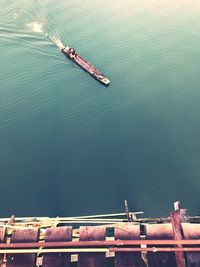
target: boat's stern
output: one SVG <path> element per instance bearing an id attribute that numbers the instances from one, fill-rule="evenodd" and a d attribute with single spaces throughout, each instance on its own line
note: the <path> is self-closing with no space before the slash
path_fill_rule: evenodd
<path id="1" fill-rule="evenodd" d="M 69 56 L 70 51 L 70 47 L 67 46 L 61 49 L 62 53 L 63 53 L 68 56 Z"/>

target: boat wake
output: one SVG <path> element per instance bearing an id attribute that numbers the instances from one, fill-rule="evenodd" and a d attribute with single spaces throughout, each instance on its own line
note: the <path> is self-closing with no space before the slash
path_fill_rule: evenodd
<path id="1" fill-rule="evenodd" d="M 33 32 L 34 32 L 42 34 L 47 38 L 53 42 L 64 54 L 92 76 L 100 82 L 106 86 L 108 86 L 110 82 L 103 74 L 87 61 L 83 58 L 77 53 L 76 53 L 74 49 L 64 45 L 61 41 L 59 37 L 58 39 L 55 35 L 51 34 L 45 30 L 44 31 L 44 26 L 42 22 L 33 21 L 33 22 L 28 23 L 27 26 Z"/>
<path id="2" fill-rule="evenodd" d="M 33 32 L 39 33 L 43 33 L 43 23 L 42 22 L 32 21 L 34 22 L 27 23 L 27 27 Z"/>
<path id="3" fill-rule="evenodd" d="M 52 35 L 47 32 L 44 31 L 44 23 L 36 21 L 31 21 L 33 22 L 27 23 L 27 26 L 32 32 L 39 33 L 43 34 L 50 40 L 61 50 L 66 47 L 65 46 L 61 41 L 60 38 L 57 37 Z"/>
<path id="4" fill-rule="evenodd" d="M 61 51 L 64 47 L 65 49 L 65 46 L 61 41 L 60 39 L 54 36 L 51 36 L 51 35 L 47 33 L 45 34 L 47 38 L 51 40 L 55 45 L 56 43 L 56 45 Z"/>

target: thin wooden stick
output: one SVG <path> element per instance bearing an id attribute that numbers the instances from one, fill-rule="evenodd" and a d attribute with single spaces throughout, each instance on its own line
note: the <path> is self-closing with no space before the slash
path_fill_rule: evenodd
<path id="1" fill-rule="evenodd" d="M 144 248 L 140 247 L 142 248 L 111 248 L 110 247 L 109 252 L 136 252 L 140 251 L 145 252 L 196 252 L 200 251 L 200 247 L 195 247 L 183 248 L 176 248 L 156 247 L 148 248 Z"/>
<path id="2" fill-rule="evenodd" d="M 55 218 L 45 217 L 19 217 L 15 218 L 15 220 L 16 223 L 22 221 L 25 223 L 39 223 L 45 220 L 51 223 L 51 220 L 55 220 Z M 143 223 L 152 222 L 170 222 L 170 217 L 155 217 L 153 218 L 140 218 L 134 219 L 134 222 L 140 222 L 138 223 L 145 222 Z M 200 222 L 200 216 L 190 216 L 189 218 L 190 222 Z M 59 220 L 61 221 L 70 218 L 81 218 L 79 217 L 60 217 Z M 0 222 L 4 222 L 5 223 L 7 222 L 9 218 L 0 218 Z M 143 214 L 143 212 L 130 212 L 130 214 Z M 98 215 L 96 216 L 100 216 L 104 217 L 103 215 Z M 120 215 L 119 216 L 123 215 L 123 213 Z M 94 214 L 94 218 L 96 217 Z M 108 215 L 111 217 L 113 216 Z"/>
<path id="3" fill-rule="evenodd" d="M 92 218 L 111 217 L 124 216 L 127 214 L 125 213 L 116 213 L 112 214 L 108 214 L 94 215 L 79 216 L 71 217 L 64 217 L 62 218 L 62 217 L 58 219 L 64 219 L 70 218 L 73 219 L 77 218 L 78 220 L 78 218 L 83 219 Z M 141 214 L 145 213 L 141 211 L 139 212 L 132 212 L 130 213 L 137 214 Z"/>
<path id="4" fill-rule="evenodd" d="M 0 225 L 0 228 L 13 229 L 22 229 L 20 230 L 29 229 L 35 229 L 35 227 L 33 226 L 19 226 L 15 225 L 17 226 L 11 225 Z"/>
<path id="5" fill-rule="evenodd" d="M 73 224 L 91 224 L 89 223 L 96 224 L 124 224 L 124 222 L 116 221 L 105 221 L 101 220 L 95 221 L 92 220 L 88 221 L 82 220 L 84 221 L 71 220 L 73 221 L 61 221 L 57 223 Z M 1 228 L 17 228 L 18 225 L 14 226 L 16 225 L 8 226 L 4 225 L 0 225 Z M 20 226 L 18 227 L 24 229 L 29 227 L 34 228 L 34 226 L 22 226 L 24 225 Z M 42 227 L 42 225 L 41 225 L 37 227 Z M 50 226 L 53 224 L 48 225 Z"/>
<path id="6" fill-rule="evenodd" d="M 50 219 L 50 217 L 15 217 L 15 221 L 20 221 L 29 220 L 34 221 L 35 220 L 35 222 L 39 222 L 37 221 L 36 220 L 38 220 L 38 218 L 40 218 L 40 220 L 46 220 Z M 6 222 L 11 218 L 0 218 L 0 222 Z"/>
<path id="7" fill-rule="evenodd" d="M 58 218 L 61 222 L 61 220 L 78 219 L 96 218 L 111 217 L 124 216 L 127 214 L 125 213 L 115 213 L 113 214 L 92 215 L 83 216 L 65 217 L 56 217 L 56 219 Z M 44 220 L 48 221 L 53 220 L 55 220 L 55 218 L 47 217 L 39 217 L 35 216 L 37 217 L 17 217 L 16 216 L 15 221 L 34 221 L 36 222 Z M 2 218 L 1 217 L 0 222 L 4 222 L 9 220 L 9 218 Z M 143 214 L 143 212 L 141 211 L 139 212 L 129 212 L 132 214 Z"/>
<path id="8" fill-rule="evenodd" d="M 57 218 L 53 220 L 42 221 L 42 223 L 52 223 L 52 221 L 57 220 L 57 221 L 62 223 L 66 222 L 75 221 L 87 221 L 85 222 L 90 221 L 88 222 L 93 221 L 112 221 L 116 222 L 114 221 L 125 222 L 126 220 L 126 218 L 122 219 L 114 218 L 108 218 L 110 219 L 104 218 L 87 218 L 83 219 L 79 218 L 75 218 L 63 220 L 60 220 L 60 218 Z"/>
<path id="9" fill-rule="evenodd" d="M 12 249 L 4 250 L 0 249 L 0 254 L 4 253 L 5 254 L 30 254 L 35 253 L 39 254 L 44 253 L 78 253 L 82 253 L 95 252 L 93 253 L 100 252 L 105 252 L 105 253 L 109 251 L 109 249 L 105 248 L 97 248 L 99 249 L 91 248 L 78 249 L 76 248 L 71 249 L 69 248 L 62 248 L 58 249 Z"/>
<path id="10" fill-rule="evenodd" d="M 0 254 L 30 254 L 35 253 L 39 254 L 50 253 L 96 253 L 118 252 L 155 252 L 153 253 L 160 252 L 175 252 L 179 251 L 188 252 L 196 252 L 200 251 L 200 247 L 188 248 L 169 248 L 163 247 L 164 248 L 159 247 L 145 248 L 140 247 L 142 248 L 93 248 L 66 248 L 54 249 L 56 248 L 50 249 L 0 249 Z"/>
<path id="11" fill-rule="evenodd" d="M 72 218 L 65 220 L 60 220 L 60 218 L 57 219 L 62 222 L 69 221 L 73 221 L 71 220 L 76 221 L 83 221 L 83 220 L 87 222 L 88 221 L 92 221 L 90 220 L 95 221 L 101 221 L 99 220 L 106 221 L 117 221 L 122 222 L 126 219 L 122 219 L 114 218 L 115 219 L 109 218 L 110 219 L 102 218 L 82 218 L 84 219 L 78 218 L 74 218 L 70 219 Z"/>

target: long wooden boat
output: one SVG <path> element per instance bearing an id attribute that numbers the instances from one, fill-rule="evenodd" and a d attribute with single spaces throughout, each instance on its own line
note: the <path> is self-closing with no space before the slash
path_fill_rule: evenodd
<path id="1" fill-rule="evenodd" d="M 103 84 L 107 86 L 111 83 L 110 82 L 109 79 L 104 76 L 106 75 L 103 74 L 90 63 L 76 52 L 74 49 L 67 46 L 61 50 L 67 57 L 73 61 L 87 72 L 92 76 Z"/>

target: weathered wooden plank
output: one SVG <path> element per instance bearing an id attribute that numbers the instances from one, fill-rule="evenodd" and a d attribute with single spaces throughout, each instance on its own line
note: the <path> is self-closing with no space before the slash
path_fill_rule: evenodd
<path id="1" fill-rule="evenodd" d="M 45 255 L 44 253 L 42 266 L 45 267 L 69 267 L 70 265 L 71 254 L 69 253 L 48 253 L 46 254 Z M 58 242 L 58 241 L 62 242 L 71 241 L 72 239 L 72 227 L 67 227 L 63 226 L 65 227 L 50 228 L 46 230 L 45 237 L 45 242 Z"/>
<path id="2" fill-rule="evenodd" d="M 147 240 L 168 240 L 173 239 L 172 225 L 171 223 L 167 223 L 165 224 L 150 224 L 146 225 L 146 235 Z M 174 252 L 155 252 L 157 253 L 152 252 L 148 252 L 147 255 L 148 267 L 176 267 L 176 263 L 175 254 Z M 164 247 L 163 245 L 160 247 Z M 169 247 L 171 246 L 167 246 L 165 247 Z M 158 247 L 160 246 L 155 246 Z"/>
<path id="3" fill-rule="evenodd" d="M 5 236 L 6 228 L 0 228 L 0 243 L 4 243 L 5 241 Z"/>
<path id="4" fill-rule="evenodd" d="M 83 226 L 85 227 L 80 227 L 79 238 L 80 241 L 100 241 L 105 240 L 106 234 L 106 227 L 104 226 Z M 105 253 L 79 253 L 78 258 L 78 267 L 104 267 L 105 265 Z"/>
<path id="5" fill-rule="evenodd" d="M 6 229 L 4 228 L 0 228 L 0 243 L 4 243 L 5 241 L 5 237 Z M 4 259 L 4 255 L 0 254 L 0 263 L 1 265 Z"/>
<path id="6" fill-rule="evenodd" d="M 183 234 L 184 239 L 200 239 L 200 224 L 196 224 L 184 223 L 182 224 Z M 186 256 L 187 267 L 199 267 L 200 265 L 200 252 L 188 252 L 187 251 Z M 194 246 L 189 246 L 192 247 L 200 247 L 200 246 L 196 245 Z"/>
<path id="7" fill-rule="evenodd" d="M 139 252 L 116 252 L 115 255 L 115 266 L 118 267 L 125 267 L 123 266 L 130 267 L 138 267 L 142 266 L 142 262 L 141 253 Z M 125 224 L 120 224 L 119 226 L 115 226 L 114 231 L 115 236 L 115 240 L 139 240 L 140 238 L 140 227 L 139 225 Z"/>
<path id="8" fill-rule="evenodd" d="M 4 243 L 5 241 L 6 228 L 0 228 L 0 243 Z"/>
<path id="9" fill-rule="evenodd" d="M 180 215 L 180 210 L 176 210 L 170 214 L 172 224 L 173 232 L 173 239 L 176 240 L 182 240 L 181 220 Z M 184 255 L 182 251 L 177 251 L 176 253 L 175 251 L 177 267 L 185 267 L 185 260 Z M 182 248 L 182 245 L 179 245 L 176 247 L 181 248 Z"/>
<path id="10" fill-rule="evenodd" d="M 129 222 L 131 221 L 129 210 L 128 203 L 128 202 L 126 199 L 124 202 L 126 215 L 128 223 Z"/>
<path id="11" fill-rule="evenodd" d="M 9 254 L 7 257 L 7 262 L 6 266 L 9 267 L 35 267 L 36 261 L 36 254 Z M 37 242 L 39 233 L 38 229 L 26 229 L 24 230 L 17 230 L 12 233 L 11 242 L 12 243 L 28 243 Z"/>
<path id="12" fill-rule="evenodd" d="M 174 209 L 175 211 L 179 211 L 179 216 L 181 224 L 182 223 L 188 223 L 190 219 L 189 218 L 188 210 L 187 209 L 183 209 L 182 206 L 181 202 L 180 201 L 176 201 L 174 204 Z"/>

